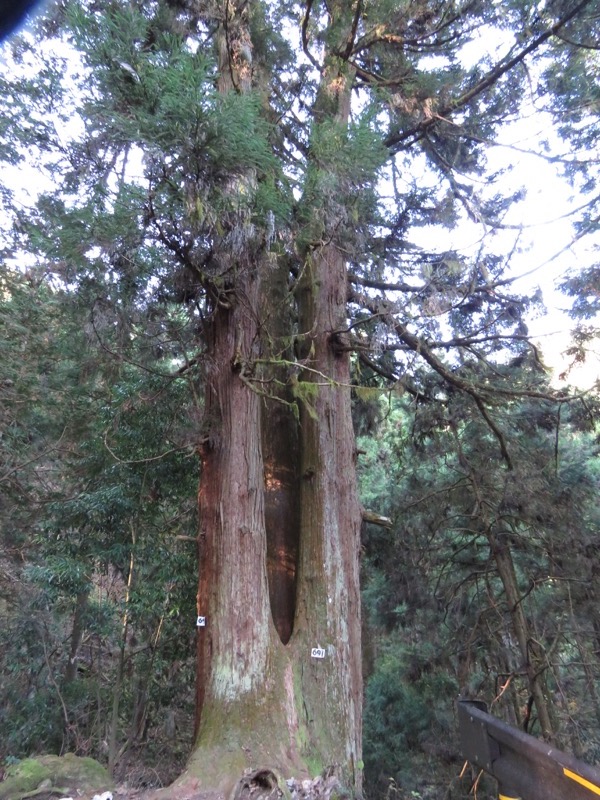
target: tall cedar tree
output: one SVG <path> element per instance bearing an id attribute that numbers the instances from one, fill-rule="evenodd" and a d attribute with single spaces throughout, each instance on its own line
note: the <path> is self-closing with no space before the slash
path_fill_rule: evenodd
<path id="1" fill-rule="evenodd" d="M 11 164 L 38 154 L 54 185 L 32 209 L 18 211 L 10 251 L 29 250 L 87 309 L 99 341 L 98 320 L 116 313 L 119 325 L 105 324 L 105 335 L 119 331 L 124 346 L 179 304 L 185 311 L 196 350 L 170 344 L 175 374 L 196 374 L 205 409 L 197 441 L 200 456 L 198 617 L 197 739 L 185 778 L 207 789 L 230 789 L 247 767 L 298 776 L 331 768 L 354 790 L 361 792 L 361 664 L 359 574 L 361 513 L 355 481 L 355 448 L 351 416 L 351 367 L 375 388 L 387 381 L 419 398 L 444 399 L 427 374 L 434 369 L 449 391 L 463 393 L 490 431 L 506 471 L 514 464 L 493 405 L 508 396 L 540 394 L 526 382 L 515 387 L 496 366 L 510 352 L 523 359 L 530 353 L 523 316 L 531 300 L 511 294 L 505 258 L 487 238 L 472 258 L 445 247 L 417 247 L 409 236 L 414 225 L 451 228 L 459 221 L 485 232 L 498 228 L 511 198 L 494 189 L 484 149 L 503 122 L 518 116 L 520 98 L 531 86 L 528 66 L 556 55 L 574 25 L 597 25 L 591 0 L 489 4 L 470 0 L 339 0 L 273 3 L 266 0 L 85 1 L 60 4 L 42 27 L 46 37 L 64 36 L 80 52 L 80 70 L 23 42 L 14 48 L 17 62 L 47 57 L 36 78 L 4 79 L 2 158 Z M 464 66 L 464 46 L 478 38 L 481 53 L 475 66 Z M 57 119 L 71 122 L 79 114 L 81 132 L 69 135 Z"/>

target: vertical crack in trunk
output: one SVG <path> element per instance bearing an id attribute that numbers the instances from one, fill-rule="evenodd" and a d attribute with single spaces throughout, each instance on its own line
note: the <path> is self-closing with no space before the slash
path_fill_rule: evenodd
<path id="1" fill-rule="evenodd" d="M 286 407 L 274 401 L 266 401 L 265 406 L 265 418 L 263 424 L 263 444 L 265 459 L 265 520 L 267 536 L 267 567 L 271 613 L 276 630 L 283 644 L 287 644 L 292 635 L 296 603 L 296 583 L 299 537 L 298 443 L 298 437 L 295 423 Z"/>
<path id="2" fill-rule="evenodd" d="M 344 190 L 344 175 L 335 156 L 324 166 L 311 154 L 300 219 L 305 234 L 295 252 L 303 262 L 303 276 L 294 287 L 295 311 L 288 283 L 289 264 L 266 251 L 249 206 L 234 202 L 224 215 L 212 250 L 221 278 L 210 287 L 214 297 L 206 361 L 206 435 L 201 454 L 199 615 L 207 614 L 206 628 L 199 628 L 199 697 L 202 716 L 190 768 L 200 774 L 203 785 L 223 789 L 234 770 L 274 763 L 290 774 L 316 774 L 329 767 L 361 793 L 361 690 L 359 552 L 361 518 L 354 468 L 354 439 L 350 409 L 349 354 L 331 346 L 334 334 L 346 326 L 347 275 L 344 251 L 338 245 L 337 230 L 346 223 L 338 190 Z M 248 17 L 250 4 L 227 1 L 217 36 L 219 92 L 243 94 L 250 89 L 249 41 Z M 315 127 L 326 136 L 330 127 L 342 140 L 348 123 L 353 73 L 337 56 L 328 56 L 314 108 Z M 223 197 L 249 197 L 261 176 L 250 169 L 234 177 L 223 189 Z M 300 362 L 294 363 L 292 336 L 296 320 Z M 343 3 L 336 1 L 336 16 L 343 16 Z"/>
<path id="3" fill-rule="evenodd" d="M 300 506 L 299 485 L 300 463 L 298 419 L 295 413 L 294 400 L 290 387 L 289 364 L 293 361 L 292 342 L 293 317 L 288 286 L 287 263 L 275 267 L 265 258 L 263 265 L 262 350 L 271 362 L 269 370 L 270 392 L 273 396 L 264 398 L 262 409 L 262 439 L 265 487 L 265 520 L 267 540 L 267 565 L 270 607 L 275 628 L 283 644 L 287 644 L 292 636 L 296 604 L 297 566 L 300 532 Z"/>

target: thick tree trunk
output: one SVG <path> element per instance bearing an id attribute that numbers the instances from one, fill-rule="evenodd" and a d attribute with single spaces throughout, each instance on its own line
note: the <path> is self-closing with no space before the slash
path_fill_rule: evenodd
<path id="1" fill-rule="evenodd" d="M 356 454 L 351 412 L 349 351 L 343 344 L 347 327 L 347 277 L 344 250 L 338 239 L 345 226 L 340 196 L 346 188 L 336 174 L 337 165 L 314 162 L 309 164 L 304 201 L 304 215 L 313 231 L 315 214 L 321 218 L 320 240 L 307 245 L 298 295 L 299 329 L 302 336 L 301 351 L 305 368 L 301 376 L 301 424 L 302 446 L 301 527 L 297 617 L 297 636 L 303 634 L 306 643 L 325 651 L 325 659 L 313 662 L 301 671 L 305 720 L 319 729 L 318 747 L 322 767 L 337 762 L 359 792 L 361 787 L 362 675 L 359 557 L 362 514 L 357 491 L 355 467 Z M 333 127 L 343 136 L 349 121 L 353 72 L 339 55 L 352 39 L 352 16 L 346 3 L 330 3 L 331 55 L 327 55 L 313 110 L 314 134 L 319 126 Z M 320 186 L 320 175 L 327 172 L 327 180 Z"/>
<path id="2" fill-rule="evenodd" d="M 310 337 L 311 357 L 308 361 L 309 370 L 302 376 L 310 387 L 302 411 L 302 502 L 298 604 L 296 631 L 306 644 L 326 651 L 324 660 L 312 660 L 301 672 L 305 716 L 307 725 L 320 720 L 319 758 L 323 767 L 333 762 L 344 764 L 353 781 L 358 785 L 361 754 L 361 728 L 362 668 L 360 632 L 359 559 L 361 514 L 355 481 L 355 449 L 350 409 L 349 367 L 347 354 L 336 351 L 337 331 L 346 326 L 345 307 L 345 264 L 333 246 L 318 252 L 306 270 L 306 283 L 301 294 L 301 329 L 315 331 Z M 343 742 L 344 752 L 339 751 Z"/>
<path id="3" fill-rule="evenodd" d="M 262 764 L 271 754 L 277 764 L 283 759 L 279 749 L 283 739 L 284 715 L 277 689 L 280 678 L 279 648 L 283 648 L 271 621 L 266 564 L 266 536 L 264 506 L 264 485 L 260 417 L 261 398 L 241 378 L 239 359 L 248 359 L 257 336 L 258 273 L 247 263 L 240 268 L 230 309 L 217 305 L 213 327 L 214 338 L 207 374 L 207 414 L 210 426 L 202 448 L 202 474 L 200 492 L 200 575 L 197 613 L 205 618 L 205 626 L 198 628 L 198 746 L 192 761 L 195 771 L 212 787 L 222 788 L 241 775 L 245 767 Z M 267 735 L 270 729 L 275 734 L 271 743 Z"/>
<path id="4" fill-rule="evenodd" d="M 205 370 L 205 435 L 201 448 L 198 616 L 204 617 L 204 625 L 198 627 L 197 746 L 190 763 L 190 771 L 202 776 L 202 783 L 209 788 L 224 788 L 241 776 L 244 768 L 267 757 L 263 751 L 265 727 L 275 722 L 270 718 L 278 713 L 277 705 L 268 698 L 276 681 L 277 662 L 272 653 L 277 637 L 270 616 L 266 562 L 266 539 L 264 493 L 264 470 L 261 440 L 261 399 L 244 378 L 244 369 L 258 356 L 260 307 L 260 277 L 255 229 L 241 203 L 236 210 L 236 193 L 251 188 L 256 176 L 250 173 L 232 178 L 225 190 L 232 202 L 225 229 L 214 256 L 219 266 L 220 280 L 212 286 L 213 308 Z M 249 90 L 251 75 L 249 59 L 240 55 L 250 47 L 247 25 L 248 6 L 228 2 L 223 5 L 223 21 L 217 36 L 220 93 Z"/>
<path id="5" fill-rule="evenodd" d="M 296 294 L 303 351 L 299 365 L 288 373 L 285 364 L 290 357 L 291 321 L 283 273 L 268 270 L 264 239 L 241 211 L 229 224 L 237 227 L 235 238 L 226 231 L 214 251 L 222 282 L 212 287 L 214 300 L 205 375 L 206 420 L 201 452 L 198 615 L 206 621 L 198 630 L 197 741 L 183 781 L 204 789 L 229 790 L 246 769 L 267 769 L 286 776 L 305 777 L 332 767 L 348 787 L 361 790 L 361 672 L 359 566 L 360 511 L 354 470 L 355 450 L 350 408 L 349 356 L 340 346 L 339 333 L 346 325 L 346 264 L 335 244 L 304 250 L 301 284 Z M 248 4 L 226 3 L 226 20 L 218 37 L 220 91 L 246 92 L 250 87 Z M 320 121 L 348 122 L 351 80 L 334 65 L 326 69 L 314 112 Z M 274 387 L 289 377 L 289 388 L 269 392 L 256 365 L 260 348 L 261 362 L 270 361 Z M 246 192 L 257 178 L 250 174 L 232 180 L 230 192 L 243 180 Z"/>

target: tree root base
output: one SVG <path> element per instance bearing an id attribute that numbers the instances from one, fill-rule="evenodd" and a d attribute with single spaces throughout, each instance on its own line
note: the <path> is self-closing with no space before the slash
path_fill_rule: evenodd
<path id="1" fill-rule="evenodd" d="M 331 770 L 314 779 L 283 779 L 271 770 L 264 769 L 250 771 L 239 780 L 231 795 L 230 800 L 343 800 L 351 797 L 351 792 L 342 785 L 336 775 Z"/>

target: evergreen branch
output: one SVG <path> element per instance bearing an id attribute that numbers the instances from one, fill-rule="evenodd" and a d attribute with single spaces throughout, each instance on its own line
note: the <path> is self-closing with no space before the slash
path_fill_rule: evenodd
<path id="1" fill-rule="evenodd" d="M 504 58 L 492 69 L 473 87 L 440 108 L 439 112 L 422 120 L 415 126 L 407 131 L 397 133 L 387 137 L 383 144 L 391 150 L 396 147 L 411 139 L 420 139 L 428 129 L 434 126 L 438 120 L 462 108 L 486 90 L 494 85 L 508 72 L 523 61 L 530 54 L 536 50 L 590 4 L 594 0 L 581 0 L 573 9 L 562 17 L 543 33 L 533 39 L 530 43 L 511 58 Z"/>
<path id="2" fill-rule="evenodd" d="M 252 365 L 261 364 L 284 366 L 289 366 L 298 370 L 306 371 L 322 379 L 319 383 L 314 381 L 314 385 L 332 388 L 343 388 L 356 389 L 365 388 L 356 383 L 348 383 L 335 380 L 320 371 L 301 362 L 282 359 L 277 360 L 269 359 L 254 359 Z M 360 351 L 357 356 L 367 366 L 371 368 L 381 376 L 396 383 L 400 380 L 400 377 L 381 368 Z M 240 378 L 254 391 L 271 399 L 280 399 L 258 388 L 254 384 L 269 382 L 279 382 L 274 380 L 264 381 L 248 376 L 243 369 L 239 372 Z M 410 394 L 423 396 L 423 393 L 402 384 Z M 285 403 L 289 406 L 294 404 Z"/>
<path id="3" fill-rule="evenodd" d="M 279 402 L 283 405 L 291 409 L 294 414 L 297 412 L 297 405 L 295 401 L 289 401 L 277 394 L 268 392 L 256 385 L 259 383 L 281 383 L 278 381 L 263 381 L 246 376 L 243 369 L 239 371 L 238 376 L 243 383 L 254 393 L 269 400 Z"/>
<path id="4" fill-rule="evenodd" d="M 600 45 L 587 43 L 577 42 L 569 38 L 562 33 L 558 33 L 557 37 L 559 40 L 576 48 L 581 49 L 593 51 L 600 51 Z"/>
<path id="5" fill-rule="evenodd" d="M 422 357 L 434 370 L 438 374 L 449 384 L 469 395 L 476 401 L 481 399 L 476 389 L 483 392 L 490 393 L 490 388 L 470 383 L 459 377 L 444 365 L 443 362 L 434 355 L 429 345 L 416 335 L 409 332 L 404 324 L 393 321 L 395 331 L 399 337 L 408 347 L 411 350 Z"/>
<path id="6" fill-rule="evenodd" d="M 408 510 L 425 502 L 429 502 L 432 498 L 442 494 L 447 494 L 464 484 L 466 480 L 466 476 L 463 476 L 455 482 L 449 485 L 445 485 L 441 488 L 430 492 L 403 506 L 402 508 L 405 513 Z"/>
<path id="7" fill-rule="evenodd" d="M 406 79 L 406 73 L 393 78 L 385 78 L 377 74 L 362 67 L 352 59 L 348 59 L 348 62 L 355 71 L 358 77 L 361 78 L 366 85 L 375 86 L 379 88 L 390 88 L 402 86 Z"/>
<path id="8" fill-rule="evenodd" d="M 473 399 L 482 416 L 498 440 L 501 452 L 509 470 L 513 470 L 513 463 L 508 451 L 504 435 L 489 414 L 481 398 L 476 392 L 465 390 Z"/>
<path id="9" fill-rule="evenodd" d="M 534 351 L 535 356 L 538 363 L 542 364 L 538 349 L 531 341 L 527 335 L 519 334 L 500 334 L 492 334 L 484 336 L 476 335 L 469 337 L 458 337 L 451 339 L 434 342 L 429 345 L 433 349 L 449 349 L 455 347 L 471 347 L 475 345 L 491 342 L 504 341 L 520 341 L 529 344 Z"/>
<path id="10" fill-rule="evenodd" d="M 591 164 L 596 164 L 600 163 L 600 159 L 594 158 L 590 155 L 585 161 L 558 155 L 552 155 L 542 152 L 538 149 L 532 149 L 512 144 L 504 143 L 487 137 L 479 136 L 471 132 L 457 131 L 457 135 L 461 138 L 479 144 L 484 144 L 488 146 L 500 148 L 526 155 L 534 156 L 552 164 L 557 163 L 564 164 L 568 166 L 578 166 L 587 167 Z M 584 204 L 574 211 L 578 211 L 590 205 L 592 201 Z M 555 219 L 562 219 L 574 212 L 570 212 Z"/>
<path id="11" fill-rule="evenodd" d="M 480 207 L 474 203 L 475 198 L 467 194 L 464 187 L 460 185 L 455 176 L 456 171 L 443 155 L 439 151 L 425 132 L 424 138 L 427 143 L 428 152 L 433 155 L 433 159 L 447 180 L 454 195 L 463 206 L 468 217 L 473 221 L 495 230 L 515 230 L 520 232 L 524 230 L 542 226 L 569 218 L 595 205 L 597 198 L 593 198 L 555 218 L 546 222 L 509 224 L 495 220 L 485 215 Z M 486 143 L 484 139 L 474 136 L 467 136 L 471 141 Z M 552 159 L 548 158 L 548 161 L 561 161 L 572 166 L 574 162 L 568 160 Z M 514 147 L 517 151 L 530 154 L 534 152 L 522 148 Z M 495 146 L 502 146 L 492 141 L 487 141 Z M 592 158 L 586 164 L 595 163 Z M 543 154 L 533 153 L 543 158 Z M 459 130 L 457 139 L 462 135 Z M 513 149 L 508 144 L 506 148 Z"/>
<path id="12" fill-rule="evenodd" d="M 440 24 L 420 36 L 409 38 L 396 34 L 386 32 L 384 26 L 378 25 L 362 36 L 356 44 L 351 54 L 353 55 L 369 49 L 374 45 L 380 43 L 398 44 L 403 49 L 419 48 L 416 52 L 422 52 L 426 48 L 432 48 L 436 49 L 457 40 L 460 36 L 459 31 L 443 39 L 437 39 L 427 44 L 425 40 L 438 35 L 444 30 L 457 21 L 472 9 L 475 4 L 474 0 L 458 12 L 444 19 L 446 12 L 442 16 Z"/>
<path id="13" fill-rule="evenodd" d="M 410 292 L 417 293 L 422 291 L 425 287 L 414 286 L 404 283 L 389 283 L 385 281 L 376 280 L 356 275 L 355 273 L 348 273 L 348 279 L 349 281 L 365 287 L 379 289 L 383 291 L 389 291 Z"/>
<path id="14" fill-rule="evenodd" d="M 380 376 L 395 383 L 399 380 L 399 377 L 395 374 L 383 368 L 370 358 L 363 352 L 359 352 L 358 355 L 359 361 Z"/>
<path id="15" fill-rule="evenodd" d="M 68 429 L 65 427 L 56 443 L 51 446 L 32 458 L 13 467 L 0 476 L 0 485 L 9 479 L 9 477 L 29 465 L 37 462 L 43 459 L 50 454 L 58 449 Z"/>
<path id="16" fill-rule="evenodd" d="M 503 433 L 490 416 L 483 401 L 483 395 L 498 394 L 508 398 L 514 398 L 525 397 L 556 402 L 564 402 L 576 400 L 585 395 L 577 395 L 569 396 L 562 394 L 553 395 L 553 394 L 528 390 L 504 389 L 500 387 L 488 387 L 475 383 L 471 384 L 458 377 L 447 369 L 440 360 L 435 357 L 427 344 L 406 330 L 399 322 L 396 326 L 397 333 L 413 351 L 419 353 L 428 364 L 442 377 L 449 383 L 471 397 L 488 425 L 498 440 L 503 457 L 509 470 L 513 469 L 512 461 L 508 452 Z"/>
<path id="17" fill-rule="evenodd" d="M 190 359 L 186 359 L 186 363 L 179 367 L 175 372 L 169 376 L 174 379 L 181 376 L 185 374 L 194 367 L 198 365 L 204 355 L 204 352 L 200 352 Z"/>
<path id="18" fill-rule="evenodd" d="M 322 378 L 323 382 L 318 385 L 325 386 L 344 386 L 352 388 L 354 384 L 347 384 L 341 383 L 333 379 L 322 372 L 310 366 L 304 361 L 294 361 L 286 359 L 280 359 L 276 360 L 263 358 L 253 360 L 252 364 L 262 364 L 288 366 L 305 371 L 309 372 L 318 377 Z"/>
<path id="19" fill-rule="evenodd" d="M 588 234 L 596 229 L 600 220 L 600 216 L 597 216 L 589 221 L 589 222 L 573 235 L 570 241 L 546 260 L 536 266 L 517 275 L 496 281 L 492 288 L 509 285 L 515 283 L 516 281 L 533 274 L 554 261 L 570 249 L 575 243 Z M 594 201 L 589 204 L 592 205 Z"/>
<path id="20" fill-rule="evenodd" d="M 526 390 L 504 390 L 498 387 L 492 387 L 466 381 L 453 372 L 438 358 L 434 354 L 429 344 L 408 330 L 406 326 L 396 321 L 390 313 L 389 320 L 400 340 L 413 352 L 420 356 L 441 377 L 450 385 L 472 398 L 484 420 L 498 441 L 503 458 L 509 470 L 513 470 L 513 463 L 507 448 L 504 434 L 490 415 L 483 401 L 483 397 L 498 394 L 508 398 L 527 397 L 555 401 L 576 399 L 562 395 L 554 395 Z M 381 313 L 381 309 L 377 309 L 377 313 Z"/>
<path id="21" fill-rule="evenodd" d="M 467 194 L 464 187 L 460 185 L 456 177 L 456 171 L 448 161 L 439 151 L 435 146 L 426 132 L 424 138 L 426 144 L 426 148 L 432 158 L 432 160 L 438 167 L 446 179 L 454 196 L 463 207 L 469 219 L 476 223 L 483 225 L 484 229 L 488 224 L 488 220 L 483 215 L 479 207 L 474 207 L 473 201 L 473 197 Z"/>
<path id="22" fill-rule="evenodd" d="M 461 346 L 461 339 L 438 342 L 427 342 L 415 334 L 410 333 L 406 327 L 395 320 L 390 310 L 382 310 L 377 300 L 353 294 L 351 299 L 372 311 L 373 316 L 386 317 L 406 349 L 420 356 L 446 381 L 457 388 L 469 394 L 474 393 L 482 397 L 497 394 L 510 398 L 526 397 L 554 402 L 568 402 L 585 397 L 590 392 L 585 392 L 575 395 L 534 391 L 525 389 L 505 389 L 501 387 L 466 381 L 460 378 L 446 367 L 441 360 L 434 355 L 433 350 L 440 348 L 447 349 L 453 345 Z M 498 334 L 497 338 L 515 339 L 529 343 L 536 353 L 535 347 L 526 336 L 516 334 L 512 335 L 504 335 Z M 494 335 L 480 340 L 495 340 Z M 401 349 L 398 345 L 389 349 Z"/>
<path id="23" fill-rule="evenodd" d="M 403 390 L 416 399 L 430 399 L 424 392 L 408 382 L 407 376 L 401 376 L 386 370 L 361 351 L 357 353 L 359 361 L 381 377 L 391 382 L 396 385 L 400 384 Z"/>
<path id="24" fill-rule="evenodd" d="M 106 449 L 110 454 L 118 463 L 127 465 L 148 463 L 158 461 L 173 453 L 180 452 L 189 449 L 187 445 L 170 449 L 158 455 L 140 459 L 121 459 L 110 446 L 107 441 L 109 429 L 107 429 L 103 436 L 103 443 Z"/>
<path id="25" fill-rule="evenodd" d="M 273 124 L 275 128 L 281 130 L 284 136 L 304 157 L 308 157 L 309 151 L 309 147 L 301 140 L 300 135 L 296 130 L 296 127 L 301 132 L 306 130 L 306 121 L 301 120 L 293 110 L 293 105 L 296 98 L 292 95 L 292 99 L 288 101 L 280 88 L 276 84 L 271 84 L 271 89 L 276 98 L 283 104 L 284 108 L 280 111 L 274 110 L 278 115 Z M 283 143 L 282 150 L 287 160 L 291 163 L 301 163 L 298 158 L 288 151 Z M 289 114 L 295 126 L 284 122 L 284 120 Z M 297 92 L 301 91 L 302 85 L 301 85 Z"/>
<path id="26" fill-rule="evenodd" d="M 313 66 L 320 72 L 321 67 L 312 54 L 309 49 L 308 38 L 308 26 L 312 8 L 313 0 L 307 0 L 305 14 L 302 21 L 301 28 L 301 35 L 303 51 Z"/>
<path id="27" fill-rule="evenodd" d="M 382 43 L 396 44 L 403 48 L 405 43 L 404 36 L 397 34 L 385 33 L 381 30 L 382 26 L 379 25 L 363 35 L 357 42 L 350 55 L 356 55 L 369 49 L 375 44 Z"/>
<path id="28" fill-rule="evenodd" d="M 489 386 L 474 382 L 470 383 L 459 377 L 448 369 L 432 352 L 432 346 L 421 339 L 416 335 L 409 332 L 405 326 L 394 321 L 395 330 L 400 339 L 407 345 L 409 349 L 418 354 L 445 380 L 450 384 L 473 397 L 473 399 L 496 394 L 509 398 L 526 397 L 557 402 L 563 402 L 578 399 L 579 396 L 570 396 L 562 394 L 554 394 L 529 390 L 506 389 L 496 386 Z"/>
<path id="29" fill-rule="evenodd" d="M 177 373 L 165 373 L 151 368 L 141 363 L 128 358 L 121 353 L 116 352 L 107 346 L 103 341 L 96 327 L 94 317 L 94 310 L 92 307 L 92 312 L 90 316 L 90 321 L 100 348 L 116 359 L 119 362 L 128 364 L 148 373 L 165 379 L 172 380 L 177 377 Z"/>
<path id="30" fill-rule="evenodd" d="M 344 60 L 348 60 L 352 52 L 362 11 L 362 0 L 357 0 L 351 29 L 346 46 L 342 57 Z"/>
<path id="31" fill-rule="evenodd" d="M 158 238 L 175 256 L 181 265 L 189 269 L 193 268 L 189 257 L 189 252 L 192 245 L 190 242 L 186 247 L 179 244 L 175 238 L 167 234 L 164 230 L 156 215 L 151 195 L 149 193 L 148 202 L 148 209 L 150 213 L 150 217 L 158 233 Z"/>
<path id="32" fill-rule="evenodd" d="M 385 292 L 390 291 L 421 293 L 433 284 L 433 280 L 418 286 L 400 282 L 393 283 L 360 276 L 355 273 L 348 273 L 349 282 L 369 288 L 379 289 Z M 478 286 L 470 285 L 459 303 L 452 306 L 457 308 L 470 294 L 487 294 L 493 293 L 500 299 L 507 299 L 494 292 L 497 288 L 509 285 L 519 279 L 525 277 L 540 268 L 539 266 L 511 278 L 492 280 L 490 275 L 485 275 L 486 283 Z M 567 247 L 572 245 L 579 236 L 573 238 Z M 591 224 L 586 230 L 591 230 Z M 357 301 L 359 296 L 355 295 Z"/>

